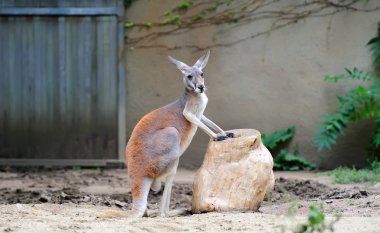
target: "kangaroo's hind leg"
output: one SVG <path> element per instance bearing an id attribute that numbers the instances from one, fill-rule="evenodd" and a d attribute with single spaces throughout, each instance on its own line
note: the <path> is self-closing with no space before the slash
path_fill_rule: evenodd
<path id="1" fill-rule="evenodd" d="M 162 187 L 161 182 L 161 180 L 157 179 L 156 178 L 153 182 L 152 187 L 151 185 L 151 190 L 155 193 L 157 193 L 161 191 L 161 185 Z"/>
<path id="2" fill-rule="evenodd" d="M 165 179 L 165 187 L 161 203 L 160 214 L 162 216 L 166 216 L 168 211 L 170 200 L 171 191 L 173 179 L 176 172 L 180 155 L 180 135 L 177 129 L 173 127 L 168 127 L 156 132 L 152 137 L 155 147 L 154 153 L 149 153 L 154 155 L 155 160 L 157 161 L 156 168 L 159 174 L 156 180 L 161 180 Z M 152 187 L 155 189 L 158 187 Z"/>
<path id="3" fill-rule="evenodd" d="M 131 217 L 143 217 L 146 211 L 147 207 L 147 200 L 150 188 L 153 182 L 153 179 L 149 177 L 145 176 L 141 177 L 135 177 L 132 179 L 130 179 L 132 196 L 133 200 L 132 214 L 133 216 Z"/>
<path id="4" fill-rule="evenodd" d="M 162 198 L 160 210 L 160 216 L 163 217 L 168 215 L 170 203 L 171 193 L 173 181 L 177 170 L 179 159 L 177 159 L 167 176 L 166 179 L 165 183 L 165 187 Z"/>

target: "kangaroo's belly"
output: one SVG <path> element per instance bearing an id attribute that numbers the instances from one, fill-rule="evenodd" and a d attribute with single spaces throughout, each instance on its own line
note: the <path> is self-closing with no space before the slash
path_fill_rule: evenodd
<path id="1" fill-rule="evenodd" d="M 187 149 L 191 142 L 197 130 L 198 126 L 191 124 L 188 131 L 185 134 L 182 138 L 182 140 L 180 146 L 180 155 L 182 155 L 186 149 Z"/>
<path id="2" fill-rule="evenodd" d="M 206 94 L 202 94 L 193 102 L 190 101 L 187 105 L 185 109 L 195 115 L 200 121 L 202 117 L 206 107 L 208 100 Z M 196 132 L 198 127 L 197 125 L 190 122 L 188 122 L 189 124 L 188 128 L 185 132 L 182 138 L 180 147 L 181 153 L 181 155 L 187 149 L 193 138 Z"/>

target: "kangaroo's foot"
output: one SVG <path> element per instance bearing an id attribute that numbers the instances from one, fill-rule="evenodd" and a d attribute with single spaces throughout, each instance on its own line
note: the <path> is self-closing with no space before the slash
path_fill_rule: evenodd
<path id="1" fill-rule="evenodd" d="M 183 208 L 181 209 L 175 209 L 167 211 L 165 215 L 162 216 L 160 212 L 161 211 L 154 210 L 156 211 L 150 211 L 149 213 L 149 217 L 172 217 L 183 216 L 190 215 L 191 213 L 191 211 L 187 209 Z"/>
<path id="2" fill-rule="evenodd" d="M 230 137 L 226 136 L 220 135 L 221 136 L 217 136 L 215 140 L 216 141 L 222 141 Z"/>
<path id="3" fill-rule="evenodd" d="M 128 217 L 129 218 L 140 218 L 146 215 L 147 205 L 147 200 L 150 188 L 153 182 L 153 179 L 149 177 L 143 176 L 145 177 L 133 177 L 133 179 L 132 180 L 130 176 L 131 189 L 132 193 L 133 205 L 131 213 Z"/>
<path id="4" fill-rule="evenodd" d="M 147 210 L 145 209 L 132 209 L 132 210 L 128 215 L 127 217 L 132 219 L 136 219 L 144 217 L 145 217 L 149 216 L 147 214 Z"/>
<path id="5" fill-rule="evenodd" d="M 234 138 L 235 134 L 231 132 L 229 132 L 225 135 L 230 138 Z"/>
<path id="6" fill-rule="evenodd" d="M 171 217 L 180 216 L 189 215 L 190 211 L 187 209 L 174 209 L 176 210 L 172 210 L 168 211 L 167 215 Z"/>

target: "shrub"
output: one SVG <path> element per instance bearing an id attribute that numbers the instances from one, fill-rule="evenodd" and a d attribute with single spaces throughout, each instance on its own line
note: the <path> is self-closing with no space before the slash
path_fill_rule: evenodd
<path id="1" fill-rule="evenodd" d="M 367 44 L 370 48 L 371 54 L 373 58 L 373 71 L 365 71 L 362 69 L 355 68 L 351 69 L 345 69 L 345 73 L 337 75 L 329 75 L 325 77 L 325 81 L 338 82 L 345 80 L 359 80 L 360 84 L 352 88 L 343 95 L 337 97 L 339 104 L 337 108 L 333 113 L 325 115 L 322 123 L 322 127 L 318 128 L 318 132 L 313 140 L 318 146 L 318 150 L 320 151 L 325 148 L 330 149 L 332 144 L 336 144 L 336 140 L 339 135 L 344 135 L 344 130 L 348 127 L 349 123 L 360 121 L 371 118 L 375 121 L 374 135 L 368 135 L 370 144 L 368 153 L 371 161 L 379 158 L 380 144 L 380 79 L 379 75 L 380 67 L 380 23 L 379 21 L 377 36 L 371 39 Z"/>

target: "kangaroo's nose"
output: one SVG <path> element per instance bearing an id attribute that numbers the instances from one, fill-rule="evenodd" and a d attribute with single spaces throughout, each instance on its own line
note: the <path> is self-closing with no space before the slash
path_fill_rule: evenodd
<path id="1" fill-rule="evenodd" d="M 204 89 L 204 85 L 199 85 L 198 87 L 202 92 Z"/>

